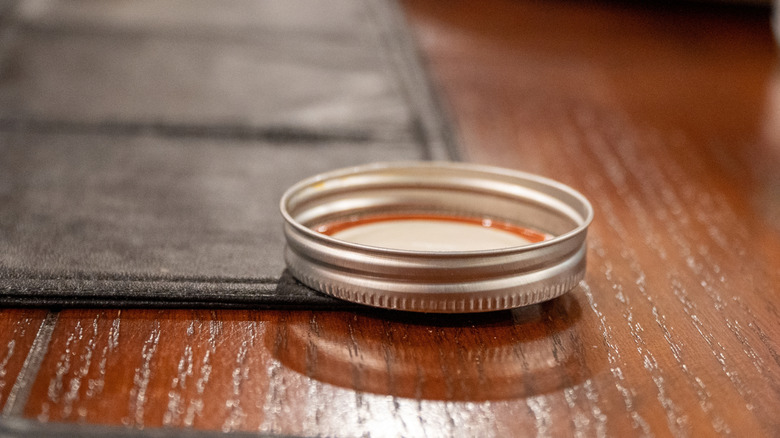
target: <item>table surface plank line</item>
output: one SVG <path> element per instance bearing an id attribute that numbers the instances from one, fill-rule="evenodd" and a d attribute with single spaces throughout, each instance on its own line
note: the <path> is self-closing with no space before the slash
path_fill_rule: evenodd
<path id="1" fill-rule="evenodd" d="M 49 311 L 41 322 L 34 339 L 28 350 L 23 364 L 16 377 L 14 384 L 6 397 L 5 403 L 2 414 L 4 416 L 18 416 L 23 412 L 29 397 L 32 389 L 32 385 L 37 377 L 42 363 L 46 354 L 47 354 L 54 330 L 58 320 L 59 313 L 56 311 Z"/>

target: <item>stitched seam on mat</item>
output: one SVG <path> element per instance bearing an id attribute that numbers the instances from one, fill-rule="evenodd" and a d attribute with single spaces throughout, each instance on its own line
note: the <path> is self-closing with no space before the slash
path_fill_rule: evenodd
<path id="1" fill-rule="evenodd" d="M 234 124 L 212 125 L 207 124 L 201 125 L 194 124 L 147 121 L 81 121 L 51 120 L 36 118 L 16 118 L 0 117 L 0 131 L 11 132 L 19 132 L 89 134 L 118 135 L 134 136 L 148 134 L 166 138 L 183 138 L 226 139 L 252 141 L 262 141 L 272 144 L 288 145 L 291 143 L 301 145 L 314 145 L 337 142 L 360 143 L 391 142 L 395 140 L 404 140 L 405 136 L 412 135 L 408 129 L 399 130 L 390 136 L 371 129 L 353 129 L 331 130 L 280 125 L 276 126 L 258 126 Z"/>
<path id="2" fill-rule="evenodd" d="M 402 11 L 397 1 L 385 2 L 375 0 L 367 3 L 369 12 L 372 13 L 374 21 L 380 29 L 380 45 L 384 48 L 383 52 L 392 68 L 393 75 L 402 88 L 402 97 L 413 114 L 413 122 L 410 128 L 425 160 L 437 159 L 462 160 L 461 151 L 455 134 L 454 122 L 444 109 L 420 54 L 408 27 Z"/>
<path id="3" fill-rule="evenodd" d="M 278 283 L 279 278 L 268 277 L 254 278 L 226 278 L 203 276 L 173 276 L 169 277 L 163 276 L 117 273 L 83 273 L 79 272 L 65 273 L 42 272 L 39 274 L 26 269 L 9 269 L 4 272 L 0 269 L 0 282 L 11 280 L 26 281 L 47 281 L 104 282 L 120 282 L 175 283 L 218 284 L 271 284 Z"/>
<path id="4" fill-rule="evenodd" d="M 167 289 L 167 296 L 188 296 L 188 293 L 172 294 L 170 288 L 165 288 L 166 282 L 150 282 L 147 287 L 123 287 L 110 286 L 108 290 L 105 283 L 114 283 L 121 286 L 122 282 L 105 282 L 101 284 L 88 285 L 69 283 L 60 284 L 62 287 L 43 285 L 7 285 L 2 287 L 3 293 L 16 296 L 26 296 L 38 292 L 54 293 L 59 292 L 63 295 L 74 295 L 92 294 L 89 296 L 115 296 L 120 293 L 140 292 Z M 193 283 L 193 287 L 198 285 L 206 287 L 194 287 L 188 290 L 192 292 L 206 292 L 217 288 L 222 296 L 229 296 L 240 295 L 243 290 L 255 294 L 260 290 L 269 290 L 268 287 L 276 287 L 278 283 L 238 285 L 238 288 L 224 288 L 220 283 Z"/>

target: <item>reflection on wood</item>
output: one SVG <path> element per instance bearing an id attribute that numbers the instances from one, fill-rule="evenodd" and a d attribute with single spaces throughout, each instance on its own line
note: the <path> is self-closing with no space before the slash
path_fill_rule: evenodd
<path id="1" fill-rule="evenodd" d="M 578 336 L 580 305 L 567 294 L 548 303 L 510 311 L 471 316 L 415 315 L 387 313 L 371 316 L 362 313 L 347 317 L 337 324 L 318 324 L 319 317 L 308 318 L 304 315 L 292 315 L 280 331 L 284 345 L 275 342 L 268 347 L 283 365 L 314 379 L 355 391 L 426 400 L 481 401 L 523 398 L 560 390 L 580 383 L 587 377 L 582 355 L 584 349 Z"/>

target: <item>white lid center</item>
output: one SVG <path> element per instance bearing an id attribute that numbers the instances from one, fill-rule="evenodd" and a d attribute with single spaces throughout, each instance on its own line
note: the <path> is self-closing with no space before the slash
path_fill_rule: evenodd
<path id="1" fill-rule="evenodd" d="M 404 250 L 444 252 L 487 250 L 498 249 L 526 245 L 532 242 L 519 235 L 506 230 L 466 222 L 419 219 L 399 219 L 357 224 L 332 234 L 334 238 L 354 243 L 371 246 Z"/>

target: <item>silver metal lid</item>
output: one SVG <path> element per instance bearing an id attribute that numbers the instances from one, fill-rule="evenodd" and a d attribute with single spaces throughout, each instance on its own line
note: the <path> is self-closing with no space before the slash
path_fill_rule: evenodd
<path id="1" fill-rule="evenodd" d="M 408 311 L 444 313 L 484 312 L 518 307 L 552 299 L 574 288 L 585 275 L 586 230 L 593 217 L 592 207 L 584 196 L 561 183 L 535 175 L 493 167 L 470 164 L 442 162 L 375 163 L 326 173 L 298 182 L 283 195 L 280 206 L 285 222 L 284 230 L 287 242 L 285 257 L 289 271 L 307 286 L 338 298 L 371 306 Z M 512 224 L 548 234 L 550 238 L 541 242 L 495 249 L 444 251 L 407 250 L 365 245 L 334 238 L 316 230 L 324 224 L 354 221 L 362 218 L 396 214 L 417 215 L 443 215 L 448 217 L 481 218 Z"/>

